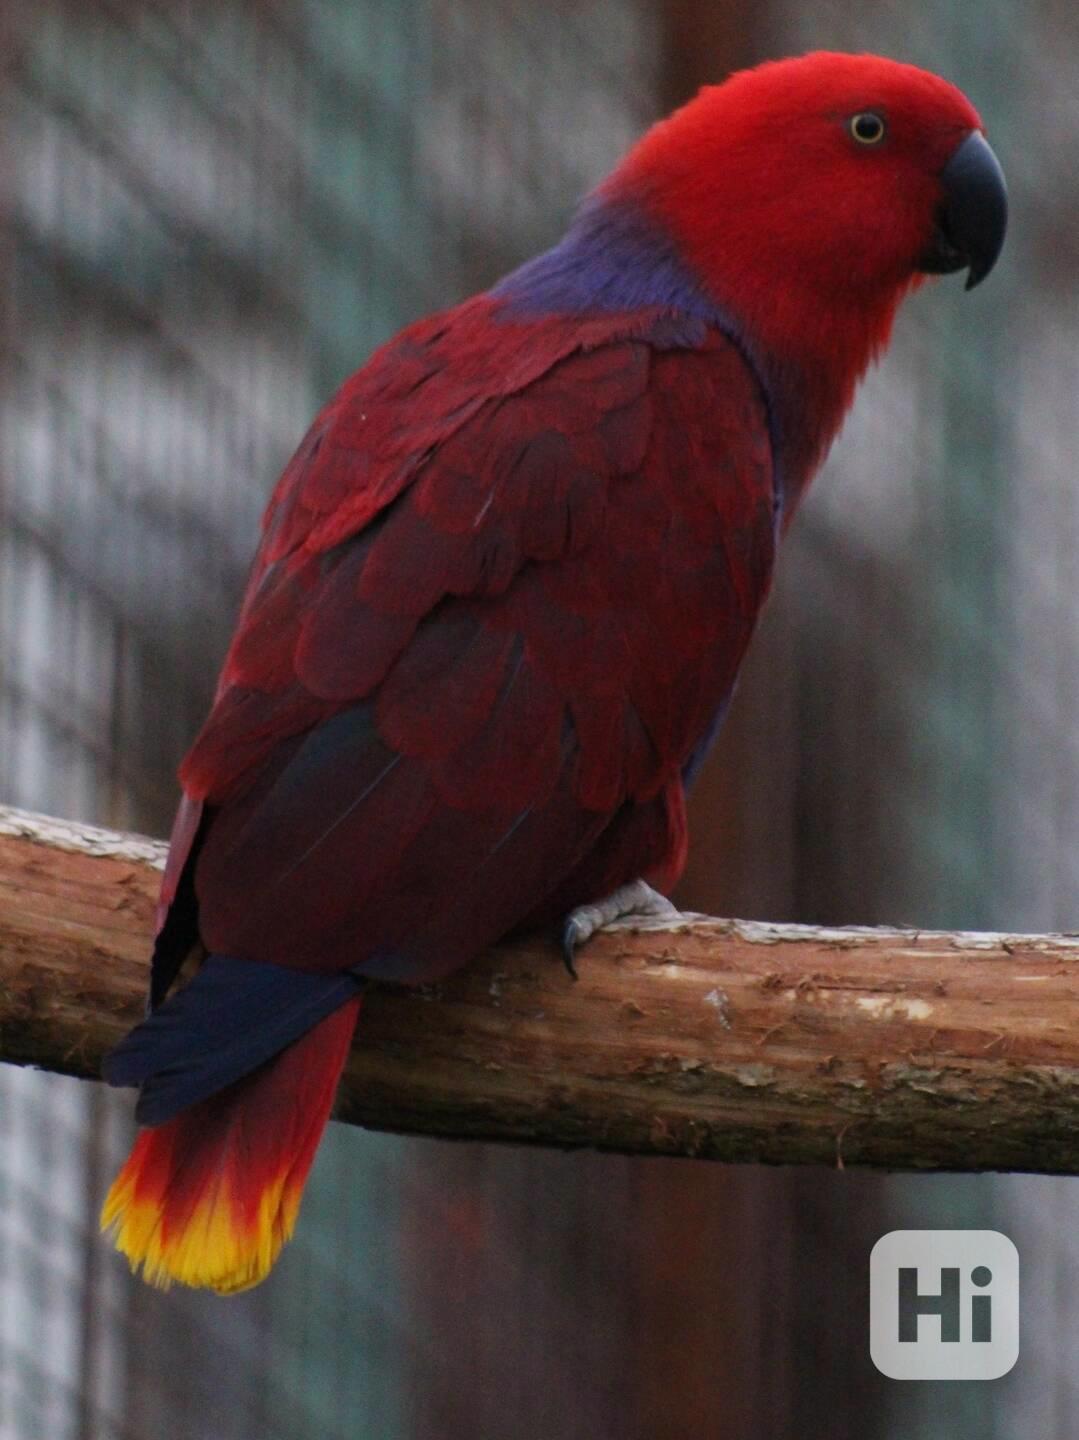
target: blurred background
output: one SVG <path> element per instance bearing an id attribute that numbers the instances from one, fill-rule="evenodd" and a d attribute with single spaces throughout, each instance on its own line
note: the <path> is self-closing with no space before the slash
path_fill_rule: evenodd
<path id="1" fill-rule="evenodd" d="M 814 47 L 874 51 L 933 67 L 966 88 L 982 111 L 1012 186 L 1014 224 L 1002 264 L 971 297 L 953 280 L 915 296 L 787 543 L 778 586 L 727 728 L 694 797 L 695 854 L 679 899 L 692 908 L 766 919 L 1025 929 L 1079 928 L 1079 494 L 1079 224 L 1079 19 L 1071 0 L 883 0 L 855 7 L 832 0 L 546 0 L 1 0 L 0 42 L 0 802 L 165 835 L 179 757 L 204 714 L 270 485 L 319 404 L 374 346 L 412 317 L 463 298 L 558 236 L 572 205 L 652 119 L 737 66 Z M 129 1142 L 131 1102 L 85 1082 L 0 1069 L 0 1434 L 19 1440 L 503 1440 L 696 1440 L 700 1437 L 1070 1437 L 1078 1433 L 1079 1246 L 1073 1221 L 1079 1181 L 989 1176 L 894 1176 L 569 1155 L 381 1136 L 333 1126 L 316 1164 L 298 1237 L 265 1287 L 234 1300 L 143 1289 L 95 1233 L 102 1190 Z M 1018 1243 L 1024 1280 L 1022 1352 L 1016 1371 L 995 1383 L 896 1383 L 879 1377 L 868 1360 L 866 1276 L 871 1243 L 889 1228 L 999 1227 Z"/>

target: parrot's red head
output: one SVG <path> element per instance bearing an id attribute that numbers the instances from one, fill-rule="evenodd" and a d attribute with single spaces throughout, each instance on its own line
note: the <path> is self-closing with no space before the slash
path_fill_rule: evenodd
<path id="1" fill-rule="evenodd" d="M 967 267 L 971 285 L 988 273 L 1003 244 L 1006 210 L 1003 178 L 972 105 L 955 86 L 921 69 L 874 56 L 819 53 L 763 64 L 704 91 L 645 135 L 600 191 L 605 198 L 631 200 L 665 229 L 706 290 L 734 316 L 752 343 L 809 369 L 842 372 L 845 409 L 858 376 L 887 338 L 898 301 L 922 276 Z"/>

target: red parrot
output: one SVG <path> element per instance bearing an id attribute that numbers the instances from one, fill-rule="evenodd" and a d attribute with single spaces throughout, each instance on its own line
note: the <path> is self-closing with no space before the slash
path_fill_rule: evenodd
<path id="1" fill-rule="evenodd" d="M 277 485 L 211 713 L 180 769 L 183 791 L 162 888 L 148 1014 L 106 1062 L 110 1083 L 139 1086 L 140 1134 L 106 1201 L 101 1222 L 147 1279 L 238 1291 L 263 1279 L 290 1233 L 370 980 L 419 983 L 447 975 L 512 930 L 561 924 L 566 956 L 596 928 L 628 908 L 660 908 L 686 857 L 684 792 L 724 711 L 770 582 L 776 544 L 849 408 L 857 381 L 887 341 L 898 303 L 925 275 L 968 269 L 968 288 L 988 274 L 1003 244 L 1007 208 L 1002 174 L 969 100 L 938 76 L 882 58 L 821 53 L 765 64 L 708 89 L 649 131 L 583 205 L 562 241 L 479 296 L 403 330 L 348 380 L 317 418 Z"/>

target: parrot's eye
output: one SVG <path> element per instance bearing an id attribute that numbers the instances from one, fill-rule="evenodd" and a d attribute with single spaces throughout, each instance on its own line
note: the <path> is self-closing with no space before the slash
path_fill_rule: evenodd
<path id="1" fill-rule="evenodd" d="M 884 138 L 886 131 L 884 119 L 878 114 L 874 112 L 860 112 L 852 117 L 849 123 L 850 132 L 854 140 L 861 145 L 871 146 L 880 143 Z"/>

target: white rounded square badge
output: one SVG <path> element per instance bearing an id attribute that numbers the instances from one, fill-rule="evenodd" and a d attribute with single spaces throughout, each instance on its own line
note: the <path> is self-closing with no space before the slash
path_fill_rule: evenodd
<path id="1" fill-rule="evenodd" d="M 955 1230 L 895 1230 L 879 1238 L 870 1254 L 870 1350 L 873 1363 L 887 1377 L 904 1380 L 959 1379 L 993 1379 L 1004 1375 L 1015 1365 L 1019 1351 L 1019 1255 L 1013 1242 L 999 1231 Z"/>

